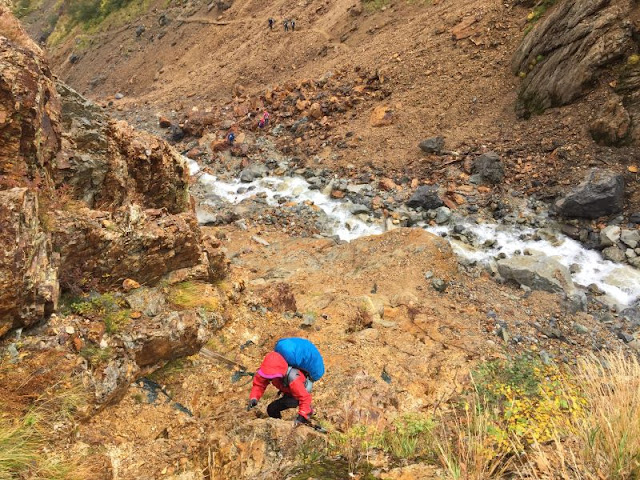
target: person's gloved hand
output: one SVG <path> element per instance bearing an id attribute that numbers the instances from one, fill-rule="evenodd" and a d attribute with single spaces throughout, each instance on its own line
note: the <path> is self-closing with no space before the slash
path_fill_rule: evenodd
<path id="1" fill-rule="evenodd" d="M 254 399 L 250 399 L 247 405 L 247 406 L 246 410 L 248 411 L 257 406 L 258 402 L 258 400 Z"/>
<path id="2" fill-rule="evenodd" d="M 298 414 L 295 419 L 294 422 L 294 426 L 297 426 L 303 424 L 309 424 L 310 422 L 308 419 L 303 416 L 299 414 Z"/>

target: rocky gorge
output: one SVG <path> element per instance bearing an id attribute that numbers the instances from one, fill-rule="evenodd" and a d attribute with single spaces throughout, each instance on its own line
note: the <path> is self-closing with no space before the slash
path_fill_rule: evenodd
<path id="1" fill-rule="evenodd" d="M 412 133 L 404 154 L 368 152 L 379 137 L 394 139 L 403 149 L 407 106 L 396 100 L 399 74 L 372 67 L 310 68 L 316 75 L 252 89 L 236 83 L 224 100 L 209 102 L 187 95 L 194 106 L 179 109 L 122 94 L 90 100 L 52 74 L 44 54 L 5 6 L 0 7 L 0 245 L 0 390 L 0 478 L 208 479 L 215 478 L 371 479 L 460 478 L 446 459 L 476 439 L 460 429 L 479 391 L 492 396 L 490 382 L 513 376 L 494 396 L 523 406 L 523 414 L 502 403 L 492 404 L 495 417 L 476 459 L 503 462 L 504 471 L 466 472 L 466 478 L 574 478 L 591 469 L 603 478 L 633 478 L 634 472 L 607 477 L 600 451 L 566 471 L 557 456 L 545 466 L 537 448 L 548 452 L 553 444 L 578 442 L 568 428 L 559 439 L 547 433 L 549 423 L 580 417 L 587 393 L 573 394 L 585 358 L 605 359 L 612 352 L 633 360 L 640 349 L 640 222 L 634 144 L 635 3 L 586 1 L 557 3 L 519 43 L 511 63 L 519 82 L 512 115 L 528 117 L 550 111 L 533 129 L 557 115 L 555 108 L 581 99 L 600 76 L 615 75 L 615 104 L 590 117 L 589 143 L 567 128 L 545 137 L 535 149 L 523 146 L 528 140 L 464 140 Z M 325 357 L 327 375 L 314 389 L 314 402 L 327 435 L 245 409 L 249 377 L 278 338 L 298 335 L 313 340 Z M 240 8 L 190 3 L 148 13 L 155 26 L 135 29 L 135 41 L 163 41 L 168 24 L 224 26 L 223 12 Z M 451 21 L 454 41 L 484 46 L 480 25 L 505 29 L 488 12 Z M 83 65 L 87 55 L 81 52 L 73 61 L 53 56 L 57 72 Z M 515 454 L 495 432 L 502 428 L 524 446 Z M 347 18 L 365 22 L 379 14 L 348 7 Z M 537 398 L 517 389 L 532 382 L 547 389 Z M 262 128 L 256 121 L 265 109 L 271 116 Z M 14 457 L 23 445 L 25 461 L 3 462 Z M 221 17 L 197 17 L 213 10 Z"/>

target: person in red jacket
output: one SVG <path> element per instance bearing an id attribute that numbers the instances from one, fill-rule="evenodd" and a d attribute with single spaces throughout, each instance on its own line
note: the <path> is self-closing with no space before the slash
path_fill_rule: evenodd
<path id="1" fill-rule="evenodd" d="M 309 423 L 309 417 L 314 413 L 311 406 L 312 400 L 310 392 L 310 383 L 302 371 L 289 366 L 283 356 L 274 351 L 266 355 L 253 380 L 253 384 L 247 409 L 255 408 L 270 383 L 276 387 L 283 395 L 268 405 L 267 410 L 268 415 L 273 418 L 282 418 L 282 410 L 298 407 L 298 414 L 294 422 L 296 424 Z"/>

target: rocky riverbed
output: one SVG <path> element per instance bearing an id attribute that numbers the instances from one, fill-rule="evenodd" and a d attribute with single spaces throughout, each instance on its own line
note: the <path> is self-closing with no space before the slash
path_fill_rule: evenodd
<path id="1" fill-rule="evenodd" d="M 485 268 L 499 281 L 513 280 L 528 288 L 538 288 L 566 293 L 575 309 L 584 309 L 586 302 L 585 291 L 614 308 L 623 309 L 633 304 L 640 295 L 640 271 L 635 269 L 640 231 L 630 224 L 626 229 L 614 224 L 602 228 L 598 234 L 576 226 L 579 222 L 565 223 L 549 215 L 549 205 L 531 198 L 527 199 L 512 191 L 508 202 L 478 206 L 476 199 L 466 200 L 463 208 L 447 207 L 442 199 L 448 197 L 435 185 L 419 187 L 412 193 L 389 179 L 366 182 L 337 177 L 326 171 L 292 167 L 284 160 L 253 164 L 237 173 L 236 179 L 230 174 L 215 175 L 204 170 L 194 161 L 190 161 L 191 173 L 198 179 L 194 191 L 200 200 L 197 210 L 199 222 L 205 225 L 219 225 L 237 222 L 245 227 L 248 222 L 281 228 L 283 232 L 302 236 L 323 235 L 345 241 L 402 227 L 417 226 L 447 238 L 451 242 L 464 267 L 473 267 L 478 264 Z M 479 160 L 485 163 L 487 158 L 495 164 L 499 159 L 488 154 Z M 475 195 L 487 194 L 480 185 Z M 552 279 L 554 275 L 564 277 L 561 283 Z M 539 275 L 548 276 L 548 281 L 539 281 Z M 565 233 L 573 233 L 577 240 L 568 237 Z M 579 189 L 567 197 L 580 195 Z"/>

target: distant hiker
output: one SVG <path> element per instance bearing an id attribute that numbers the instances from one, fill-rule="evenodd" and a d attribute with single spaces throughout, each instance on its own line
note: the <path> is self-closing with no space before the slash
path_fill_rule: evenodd
<path id="1" fill-rule="evenodd" d="M 309 417 L 314 413 L 311 394 L 313 382 L 318 380 L 324 375 L 324 363 L 320 353 L 313 343 L 308 340 L 301 338 L 292 337 L 279 340 L 273 351 L 267 354 L 254 377 L 247 410 L 255 408 L 269 384 L 273 384 L 283 395 L 269 404 L 266 411 L 270 417 L 280 419 L 284 410 L 298 407 L 298 414 L 293 424 L 310 424 Z"/>
<path id="2" fill-rule="evenodd" d="M 265 110 L 263 113 L 262 119 L 264 120 L 264 124 L 267 125 L 269 121 L 270 117 L 269 113 Z"/>
<path id="3" fill-rule="evenodd" d="M 290 23 L 292 32 L 293 31 L 295 31 L 295 20 L 291 20 Z"/>
<path id="4" fill-rule="evenodd" d="M 227 135 L 227 141 L 230 146 L 233 146 L 235 139 L 236 138 L 235 133 L 231 132 Z"/>
<path id="5" fill-rule="evenodd" d="M 275 23 L 274 19 L 273 18 L 269 18 L 268 20 L 268 24 L 271 31 L 272 30 Z"/>
<path id="6" fill-rule="evenodd" d="M 289 24 L 288 20 L 285 19 L 283 22 L 284 28 L 284 30 L 286 33 L 289 29 Z"/>
<path id="7" fill-rule="evenodd" d="M 258 126 L 260 129 L 264 128 L 265 124 L 265 122 L 264 118 L 261 118 L 258 123 Z"/>

